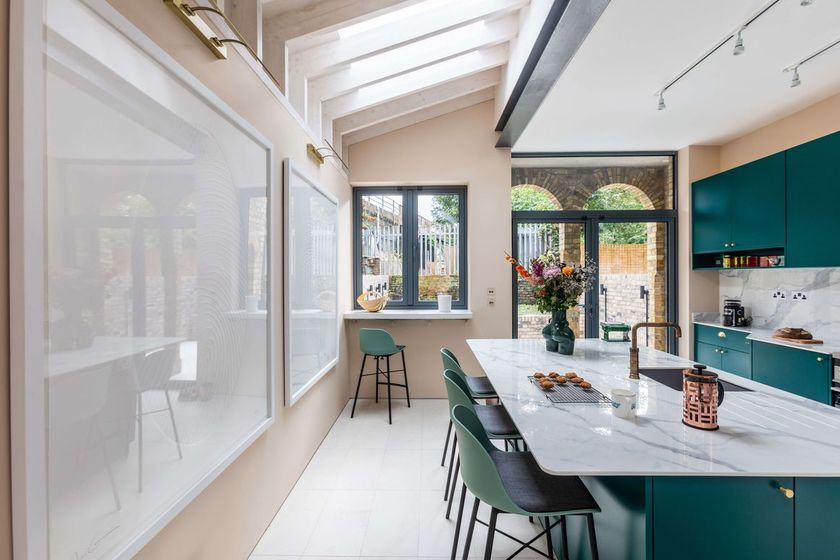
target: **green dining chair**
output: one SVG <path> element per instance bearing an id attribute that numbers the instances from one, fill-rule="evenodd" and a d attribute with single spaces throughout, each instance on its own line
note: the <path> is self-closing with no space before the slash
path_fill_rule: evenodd
<path id="1" fill-rule="evenodd" d="M 379 385 L 387 385 L 388 412 L 389 424 L 392 424 L 391 387 L 396 386 L 405 389 L 408 406 L 410 409 L 410 399 L 404 350 L 405 346 L 396 344 L 391 336 L 387 331 L 380 329 L 362 328 L 359 332 L 360 349 L 363 354 L 363 358 L 351 413 L 353 419 L 363 376 L 376 376 L 375 391 L 375 402 L 379 402 Z M 400 353 L 402 362 L 402 369 L 391 370 L 390 357 Z M 374 357 L 376 364 L 375 372 L 364 373 L 367 357 Z M 404 384 L 391 382 L 391 373 L 402 373 L 404 377 Z M 383 359 L 386 365 L 385 370 L 380 366 Z M 380 381 L 383 376 L 386 381 Z"/>
<path id="2" fill-rule="evenodd" d="M 554 476 L 543 472 L 530 452 L 508 452 L 497 449 L 491 442 L 476 413 L 467 406 L 459 404 L 452 409 L 451 414 L 459 442 L 459 454 L 463 483 L 451 558 L 455 560 L 467 489 L 475 496 L 463 552 L 463 560 L 468 558 L 479 506 L 482 501 L 491 508 L 484 554 L 486 560 L 491 558 L 498 514 L 515 514 L 542 518 L 544 530 L 529 541 L 525 542 L 505 534 L 521 545 L 509 558 L 528 548 L 548 558 L 554 558 L 550 530 L 560 525 L 564 557 L 568 558 L 566 515 L 580 515 L 586 518 L 591 556 L 592 560 L 599 560 L 593 514 L 600 511 L 600 507 L 578 476 Z M 532 546 L 544 535 L 549 551 L 547 555 Z"/>
<path id="3" fill-rule="evenodd" d="M 483 376 L 470 376 L 466 374 L 462 368 L 458 359 L 448 348 L 443 347 L 440 351 L 443 363 L 443 367 L 444 371 L 449 370 L 456 372 L 465 382 L 469 389 L 469 394 L 476 399 L 498 398 L 496 392 L 488 378 Z M 448 426 L 445 445 L 442 455 L 441 466 L 445 466 L 445 460 L 451 437 L 452 429 L 452 423 L 450 419 Z"/>
<path id="4" fill-rule="evenodd" d="M 469 393 L 469 389 L 462 377 L 452 370 L 446 370 L 443 375 L 447 392 L 448 402 L 450 410 L 458 405 L 466 406 L 475 412 L 491 440 L 504 440 L 506 448 L 511 447 L 518 449 L 518 442 L 521 438 L 518 429 L 503 405 L 483 405 L 476 402 Z M 444 495 L 444 499 L 449 501 L 447 508 L 446 516 L 447 520 L 450 515 L 460 463 L 455 463 L 454 459 L 457 442 L 457 437 L 452 443 L 452 452 Z"/>

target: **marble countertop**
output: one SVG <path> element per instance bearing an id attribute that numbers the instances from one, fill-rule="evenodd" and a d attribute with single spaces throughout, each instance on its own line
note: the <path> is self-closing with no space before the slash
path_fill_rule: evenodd
<path id="1" fill-rule="evenodd" d="M 678 475 L 746 476 L 840 476 L 840 410 L 724 372 L 719 376 L 755 392 L 728 392 L 719 411 L 719 431 L 701 431 L 682 424 L 682 393 L 645 377 L 638 381 L 629 380 L 629 343 L 607 342 L 597 339 L 578 339 L 573 357 L 545 351 L 543 340 L 507 339 L 471 339 L 469 345 L 543 470 L 552 474 L 657 476 Z M 634 389 L 638 396 L 638 416 L 630 421 L 613 415 L 609 405 L 577 404 L 560 405 L 552 404 L 526 376 L 538 371 L 577 372 L 607 396 L 612 388 Z M 641 348 L 640 361 L 641 367 L 686 367 L 693 362 L 663 352 Z"/>
<path id="2" fill-rule="evenodd" d="M 454 309 L 449 312 L 442 312 L 435 309 L 385 309 L 378 312 L 368 312 L 364 310 L 354 310 L 345 312 L 343 316 L 345 320 L 450 320 L 468 320 L 473 318 L 473 311 L 462 309 Z"/>
<path id="3" fill-rule="evenodd" d="M 823 340 L 825 344 L 814 345 L 791 342 L 787 342 L 773 338 L 774 328 L 754 326 L 742 327 L 723 327 L 720 313 L 708 312 L 706 313 L 693 313 L 692 318 L 694 323 L 721 328 L 749 333 L 747 339 L 756 341 L 769 343 L 831 355 L 836 358 L 840 359 L 840 340 L 825 339 L 817 333 L 812 333 L 814 337 Z"/>

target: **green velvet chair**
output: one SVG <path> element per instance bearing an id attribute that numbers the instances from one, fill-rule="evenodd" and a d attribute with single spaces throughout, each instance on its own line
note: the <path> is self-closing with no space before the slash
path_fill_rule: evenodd
<path id="1" fill-rule="evenodd" d="M 363 358 L 351 413 L 351 418 L 354 417 L 356 405 L 362 380 L 366 376 L 376 376 L 375 401 L 379 402 L 379 385 L 387 385 L 387 390 L 389 424 L 392 424 L 391 389 L 392 385 L 405 389 L 407 402 L 410 408 L 410 399 L 404 351 L 405 345 L 396 345 L 392 337 L 387 331 L 380 329 L 361 328 L 359 332 L 360 349 L 363 354 Z M 402 361 L 402 369 L 392 370 L 390 358 L 399 353 Z M 375 359 L 376 367 L 374 372 L 364 373 L 365 365 L 369 356 Z M 404 378 L 404 384 L 391 382 L 391 373 L 402 373 Z M 386 367 L 382 370 L 381 363 L 384 359 Z M 380 380 L 384 377 L 385 381 Z"/>
<path id="2" fill-rule="evenodd" d="M 491 442 L 476 413 L 468 407 L 460 404 L 452 408 L 451 415 L 459 442 L 459 454 L 463 483 L 451 558 L 455 560 L 467 489 L 475 496 L 463 552 L 463 560 L 468 558 L 479 506 L 483 502 L 491 507 L 484 558 L 491 558 L 498 514 L 514 514 L 537 517 L 543 520 L 544 531 L 527 542 L 505 535 L 522 545 L 511 557 L 528 548 L 548 558 L 554 558 L 550 530 L 560 525 L 564 557 L 568 558 L 566 515 L 582 515 L 587 520 L 591 560 L 599 560 L 593 514 L 600 511 L 597 503 L 578 476 L 554 476 L 543 472 L 530 452 L 508 452 L 497 449 Z M 550 552 L 546 555 L 531 545 L 544 535 Z"/>
<path id="3" fill-rule="evenodd" d="M 466 374 L 462 368 L 458 359 L 449 349 L 444 347 L 440 351 L 443 363 L 443 367 L 444 371 L 449 370 L 453 371 L 459 375 L 464 381 L 469 389 L 469 394 L 476 399 L 483 399 L 498 398 L 495 390 L 489 380 L 486 376 L 470 376 Z M 446 439 L 441 461 L 441 466 L 445 466 L 445 460 L 451 437 L 452 427 L 452 423 L 450 419 L 448 426 Z"/>
<path id="4" fill-rule="evenodd" d="M 452 370 L 446 370 L 443 375 L 447 392 L 448 402 L 450 410 L 458 405 L 466 406 L 475 412 L 487 433 L 489 438 L 493 440 L 504 440 L 506 448 L 510 447 L 518 449 L 521 436 L 516 426 L 504 407 L 500 405 L 483 405 L 476 402 L 469 393 L 469 389 L 462 377 Z M 450 513 L 461 462 L 455 463 L 453 470 L 453 462 L 457 441 L 457 435 L 452 444 L 452 453 L 444 496 L 444 500 L 449 500 L 446 516 L 448 520 Z"/>

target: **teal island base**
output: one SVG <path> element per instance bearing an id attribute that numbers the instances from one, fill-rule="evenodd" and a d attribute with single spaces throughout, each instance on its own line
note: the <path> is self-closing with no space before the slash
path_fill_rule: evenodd
<path id="1" fill-rule="evenodd" d="M 603 511 L 595 516 L 600 559 L 611 560 L 819 560 L 840 557 L 840 478 L 686 476 L 632 477 L 582 477 Z M 568 524 L 570 558 L 590 559 L 585 520 L 569 517 Z M 559 527 L 551 540 L 557 546 L 556 557 L 562 558 Z"/>

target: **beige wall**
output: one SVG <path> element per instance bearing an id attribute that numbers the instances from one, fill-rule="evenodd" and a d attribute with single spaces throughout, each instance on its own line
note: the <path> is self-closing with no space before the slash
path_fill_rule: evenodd
<path id="1" fill-rule="evenodd" d="M 235 560 L 247 557 L 344 405 L 349 391 L 345 339 L 342 331 L 341 360 L 335 371 L 331 372 L 291 409 L 283 407 L 283 370 L 275 367 L 277 413 L 275 424 L 245 452 L 136 556 L 140 559 Z M 319 167 L 307 158 L 305 146 L 311 139 L 237 54 L 226 61 L 217 61 L 161 1 L 111 0 L 111 4 L 266 136 L 274 145 L 275 196 L 281 194 L 282 159 L 289 156 L 312 177 L 326 186 L 340 199 L 340 231 L 350 232 L 350 192 L 346 177 L 330 164 Z M 0 560 L 8 559 L 10 539 L 8 451 L 8 322 L 4 319 L 0 339 L 0 498 Z M 0 293 L 7 294 L 6 187 L 0 200 L 3 223 L 0 227 L 0 260 L 4 269 L 0 279 Z M 349 271 L 351 242 L 349 233 L 340 238 L 340 270 Z M 2 74 L 2 127 L 6 131 L 7 73 L 4 68 Z M 341 280 L 341 305 L 350 306 L 349 275 Z M 3 134 L 0 143 L 0 172 L 6 185 L 5 155 L 7 134 Z M 0 26 L 7 28 L 8 2 L 0 10 Z M 282 364 L 282 333 L 277 332 L 274 342 Z M 7 299 L 0 299 L 0 312 L 7 318 Z M 272 271 L 276 278 L 283 278 L 279 260 Z M 5 40 L 0 48 L 4 67 L 7 61 Z M 274 299 L 280 301 L 280 285 Z"/>
<path id="2" fill-rule="evenodd" d="M 11 507 L 9 403 L 9 379 L 8 296 L 8 226 L 7 222 L 8 210 L 8 109 L 8 41 L 3 39 L 0 43 L 0 131 L 4 131 L 0 135 L 0 198 L 0 318 L 0 357 L 0 560 L 11 560 Z M 9 2 L 4 2 L 0 7 L 0 35 L 8 39 L 9 11 Z"/>
<path id="3" fill-rule="evenodd" d="M 691 264 L 691 195 L 690 186 L 692 182 L 712 175 L 719 170 L 720 150 L 715 146 L 691 146 L 678 151 L 678 304 L 678 318 L 684 334 L 679 341 L 679 355 L 690 358 L 693 354 L 693 325 L 691 318 L 693 312 L 714 310 L 718 308 L 718 273 L 711 271 L 692 271 Z"/>
<path id="4" fill-rule="evenodd" d="M 349 156 L 352 183 L 383 182 L 401 184 L 429 182 L 467 185 L 468 257 L 469 299 L 474 318 L 468 321 L 358 321 L 347 323 L 348 343 L 351 349 L 349 370 L 354 389 L 361 360 L 357 340 L 360 326 L 383 328 L 392 333 L 398 343 L 407 345 L 406 355 L 411 392 L 414 397 L 445 397 L 439 351 L 442 346 L 450 347 L 462 361 L 468 371 L 478 371 L 478 366 L 465 342 L 468 338 L 509 338 L 511 334 L 511 269 L 503 259 L 503 251 L 510 251 L 510 151 L 494 148 L 497 136 L 494 131 L 494 104 L 490 101 L 466 109 L 424 122 L 351 146 Z M 486 292 L 488 288 L 496 288 L 496 303 L 492 307 L 487 304 Z M 373 378 L 366 378 L 362 388 L 365 395 L 372 395 Z"/>
<path id="5" fill-rule="evenodd" d="M 840 93 L 791 115 L 745 135 L 721 146 L 720 153 L 720 170 L 725 170 L 795 146 L 840 130 Z"/>

